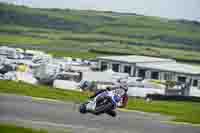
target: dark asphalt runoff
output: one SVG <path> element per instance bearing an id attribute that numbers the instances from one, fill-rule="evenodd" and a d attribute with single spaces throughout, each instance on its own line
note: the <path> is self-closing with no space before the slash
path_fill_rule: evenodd
<path id="1" fill-rule="evenodd" d="M 172 124 L 165 122 L 169 120 L 169 117 L 153 114 L 144 113 L 136 112 L 123 112 L 117 111 L 118 115 L 115 119 L 105 114 L 99 116 L 95 116 L 91 114 L 87 114 L 83 115 L 78 112 L 78 105 L 72 103 L 68 103 L 53 101 L 47 101 L 38 99 L 34 99 L 30 97 L 5 94 L 0 94 L 0 122 L 12 123 L 23 124 L 28 125 L 32 127 L 52 129 L 64 129 L 62 130 L 68 129 L 73 132 L 78 133 L 200 133 L 200 127 L 196 126 L 179 124 Z"/>

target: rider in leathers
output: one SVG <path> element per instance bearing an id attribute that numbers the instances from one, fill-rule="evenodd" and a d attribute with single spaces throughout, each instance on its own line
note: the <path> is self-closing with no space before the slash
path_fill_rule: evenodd
<path id="1" fill-rule="evenodd" d="M 93 98 L 95 97 L 99 94 L 105 91 L 114 91 L 116 93 L 121 93 L 119 94 L 121 97 L 121 101 L 117 104 L 117 108 L 118 107 L 122 108 L 126 106 L 128 101 L 128 97 L 127 93 L 128 89 L 127 85 L 120 82 L 120 80 L 119 80 L 116 85 L 112 87 L 108 87 L 107 89 L 104 89 L 96 91 L 94 95 L 89 98 Z M 116 116 L 116 112 L 113 110 L 108 111 L 110 112 L 105 112 L 112 116 Z M 103 98 L 101 99 L 102 98 L 98 98 L 98 101 L 96 101 L 97 104 L 101 102 L 101 100 L 103 100 Z"/>

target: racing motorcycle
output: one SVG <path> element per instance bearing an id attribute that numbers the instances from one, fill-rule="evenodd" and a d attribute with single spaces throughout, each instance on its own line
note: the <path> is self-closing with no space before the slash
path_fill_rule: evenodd
<path id="1" fill-rule="evenodd" d="M 105 91 L 97 95 L 94 99 L 90 100 L 87 102 L 80 105 L 79 109 L 80 113 L 84 114 L 89 112 L 90 113 L 97 115 L 99 115 L 105 113 L 113 117 L 117 116 L 116 115 L 116 112 L 114 111 L 117 107 L 118 104 L 121 100 L 121 94 L 124 93 L 116 90 L 111 90 L 113 91 Z"/>

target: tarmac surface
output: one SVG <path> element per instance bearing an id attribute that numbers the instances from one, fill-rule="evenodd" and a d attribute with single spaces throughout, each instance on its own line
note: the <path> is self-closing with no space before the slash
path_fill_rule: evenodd
<path id="1" fill-rule="evenodd" d="M 0 123 L 11 123 L 25 126 L 35 128 L 41 128 L 46 129 L 50 132 L 65 132 L 69 131 L 75 133 L 200 133 L 200 127 L 196 126 L 180 124 L 171 124 L 166 122 L 171 119 L 171 117 L 163 116 L 158 114 L 154 114 L 137 112 L 123 112 L 117 111 L 118 115 L 115 119 L 105 114 L 97 116 L 90 114 L 80 114 L 78 111 L 78 107 L 79 105 L 71 103 L 60 102 L 56 101 L 48 101 L 40 99 L 25 96 L 21 96 L 6 94 L 0 94 Z"/>

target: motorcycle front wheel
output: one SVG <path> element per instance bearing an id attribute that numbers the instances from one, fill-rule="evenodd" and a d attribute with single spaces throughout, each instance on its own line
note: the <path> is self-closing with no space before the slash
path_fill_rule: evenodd
<path id="1" fill-rule="evenodd" d="M 86 104 L 81 104 L 79 107 L 79 112 L 83 114 L 87 113 Z"/>

